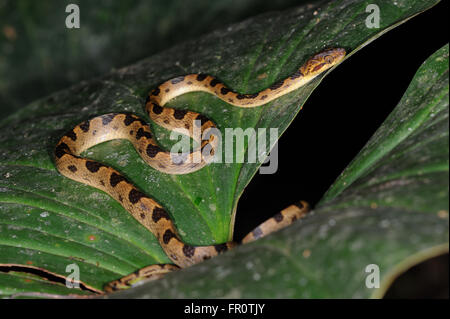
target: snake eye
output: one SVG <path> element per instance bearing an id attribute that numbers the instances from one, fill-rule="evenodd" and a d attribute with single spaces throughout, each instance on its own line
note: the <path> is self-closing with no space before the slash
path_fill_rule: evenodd
<path id="1" fill-rule="evenodd" d="M 324 59 L 325 61 L 325 62 L 329 64 L 333 62 L 333 57 L 328 55 L 327 56 L 326 55 Z"/>

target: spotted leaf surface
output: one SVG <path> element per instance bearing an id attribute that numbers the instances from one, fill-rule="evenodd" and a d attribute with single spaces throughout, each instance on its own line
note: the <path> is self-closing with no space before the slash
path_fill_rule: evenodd
<path id="1" fill-rule="evenodd" d="M 400 102 L 389 116 L 311 214 L 279 232 L 249 244 L 238 247 L 229 253 L 188 269 L 170 275 L 160 281 L 146 284 L 133 290 L 119 293 L 111 297 L 223 298 L 381 298 L 393 280 L 410 267 L 422 261 L 448 252 L 449 225 L 448 220 L 449 201 L 448 172 L 449 122 L 449 46 L 446 45 L 435 53 L 420 67 Z M 337 197 L 328 195 L 342 184 L 341 180 L 352 174 L 357 175 Z M 374 288 L 371 283 L 375 283 L 373 273 L 379 280 L 379 288 Z M 369 162 L 370 156 L 377 156 Z"/>
<path id="2" fill-rule="evenodd" d="M 118 203 L 102 192 L 63 177 L 56 170 L 51 156 L 57 141 L 74 126 L 94 116 L 114 112 L 130 112 L 147 119 L 143 107 L 148 92 L 166 80 L 190 73 L 205 73 L 213 75 L 237 92 L 251 94 L 266 88 L 290 75 L 311 56 L 324 48 L 343 47 L 351 55 L 384 33 L 433 5 L 438 1 L 379 1 L 380 9 L 386 12 L 379 29 L 368 29 L 365 24 L 367 1 L 323 1 L 281 12 L 262 15 L 211 33 L 199 39 L 186 42 L 127 67 L 113 71 L 101 77 L 78 84 L 32 103 L 0 123 L 0 264 L 31 266 L 65 277 L 67 265 L 76 263 L 80 270 L 80 280 L 93 290 L 100 290 L 105 283 L 148 265 L 169 262 L 154 236 L 129 215 Z M 229 241 L 232 236 L 237 203 L 242 193 L 261 163 L 232 163 L 212 164 L 197 172 L 186 175 L 167 175 L 146 166 L 128 142 L 118 140 L 99 145 L 85 152 L 86 156 L 111 166 L 121 172 L 141 190 L 158 201 L 168 211 L 184 241 L 193 245 L 207 245 Z M 238 109 L 206 93 L 192 93 L 181 96 L 170 102 L 168 106 L 198 112 L 213 120 L 222 132 L 227 128 L 278 128 L 279 136 L 285 131 L 325 73 L 307 85 L 264 106 L 253 109 Z M 8 295 L 14 292 L 36 291 L 36 285 L 26 286 L 12 271 L 0 277 L 1 294 Z M 199 267 L 185 270 L 171 278 L 199 276 L 196 269 L 206 269 L 226 259 L 218 259 Z M 154 134 L 163 148 L 171 144 L 167 131 L 153 124 Z M 295 236 L 269 238 L 299 247 Z M 224 258 L 232 258 L 265 243 L 244 247 Z M 188 295 L 188 284 L 178 292 Z M 316 270 L 322 263 L 318 259 L 312 267 Z M 50 292 L 43 284 L 38 292 Z M 242 149 L 237 155 L 246 155 L 248 149 Z M 244 277 L 235 277 L 230 283 L 236 283 Z M 304 242 L 310 250 L 313 243 Z M 250 263 L 247 269 L 256 269 Z M 261 255 L 270 254 L 270 249 Z"/>

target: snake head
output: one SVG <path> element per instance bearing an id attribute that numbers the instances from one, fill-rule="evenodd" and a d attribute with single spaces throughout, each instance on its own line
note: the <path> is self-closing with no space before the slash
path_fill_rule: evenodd
<path id="1" fill-rule="evenodd" d="M 308 74 L 313 76 L 317 75 L 330 68 L 342 61 L 346 54 L 346 51 L 342 48 L 334 48 L 332 49 L 328 49 L 321 52 L 315 55 L 305 63 L 301 70 L 303 74 Z"/>

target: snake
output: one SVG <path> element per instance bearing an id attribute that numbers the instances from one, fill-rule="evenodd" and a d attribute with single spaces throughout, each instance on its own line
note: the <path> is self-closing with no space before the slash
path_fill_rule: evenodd
<path id="1" fill-rule="evenodd" d="M 138 116 L 128 113 L 109 113 L 94 117 L 77 125 L 61 138 L 54 149 L 54 158 L 57 169 L 63 176 L 103 191 L 120 203 L 134 218 L 154 235 L 173 264 L 151 265 L 105 285 L 104 291 L 109 292 L 128 288 L 144 279 L 156 279 L 171 271 L 188 267 L 225 252 L 235 247 L 237 243 L 232 241 L 205 246 L 195 246 L 183 242 L 168 212 L 153 198 L 145 194 L 121 173 L 113 168 L 94 160 L 81 156 L 82 153 L 95 145 L 112 140 L 123 139 L 130 141 L 142 159 L 152 168 L 167 174 L 188 174 L 199 170 L 210 163 L 218 146 L 218 139 L 213 130 L 217 128 L 214 122 L 202 114 L 191 111 L 165 107 L 167 102 L 183 94 L 191 92 L 206 92 L 233 106 L 240 108 L 254 108 L 268 103 L 305 85 L 320 74 L 341 62 L 347 53 L 341 48 L 330 48 L 322 51 L 309 58 L 295 73 L 284 79 L 257 93 L 245 94 L 234 92 L 223 83 L 213 76 L 201 73 L 179 76 L 168 80 L 149 92 L 145 102 L 145 110 L 154 123 L 169 130 L 186 134 L 198 143 L 195 148 L 183 153 L 173 153 L 166 151 L 159 146 L 148 123 Z M 308 203 L 301 201 L 281 211 L 251 231 L 240 243 L 246 244 L 284 227 L 305 215 L 309 208 Z M 200 139 L 194 130 L 201 130 L 203 137 Z"/>

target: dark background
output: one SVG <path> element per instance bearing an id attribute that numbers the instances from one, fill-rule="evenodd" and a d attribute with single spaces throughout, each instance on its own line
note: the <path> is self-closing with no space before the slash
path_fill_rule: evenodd
<path id="1" fill-rule="evenodd" d="M 357 154 L 398 103 L 405 92 L 417 70 L 426 59 L 436 51 L 448 43 L 448 1 L 445 1 L 388 32 L 356 53 L 329 74 L 314 91 L 305 104 L 302 110 L 279 140 L 279 167 L 277 173 L 270 175 L 256 174 L 239 201 L 235 237 L 239 239 L 273 214 L 301 199 L 308 201 L 313 206 L 318 202 L 337 177 Z M 292 145 L 302 153 L 292 155 Z"/>
<path id="2" fill-rule="evenodd" d="M 239 201 L 236 218 L 235 239 L 239 240 L 255 227 L 279 211 L 301 199 L 308 201 L 312 206 L 316 205 L 329 187 L 355 156 L 398 103 L 403 95 L 417 70 L 426 59 L 448 42 L 448 1 L 444 1 L 433 8 L 417 16 L 382 36 L 358 52 L 328 75 L 309 97 L 302 110 L 279 141 L 279 167 L 277 173 L 272 175 L 255 175 Z M 387 297 L 391 298 L 404 297 L 449 297 L 448 275 L 449 271 L 448 254 L 439 258 L 435 258 L 411 270 L 406 279 L 402 276 L 398 281 L 401 287 L 393 286 Z M 291 155 L 293 146 L 302 152 L 296 156 Z"/>
<path id="3" fill-rule="evenodd" d="M 100 75 L 111 69 L 124 66 L 167 48 L 181 41 L 200 36 L 215 29 L 270 10 L 282 10 L 300 4 L 305 1 L 285 0 L 170 1 L 154 0 L 150 2 L 125 0 L 119 1 L 50 1 L 0 0 L 0 117 L 6 116 L 29 102 L 80 81 Z M 235 240 L 239 240 L 256 226 L 282 209 L 303 198 L 314 206 L 342 171 L 356 155 L 400 100 L 418 68 L 432 54 L 448 42 L 448 1 L 444 1 L 433 8 L 390 31 L 359 51 L 328 75 L 309 98 L 303 109 L 279 141 L 279 169 L 274 175 L 255 175 L 239 202 L 235 226 Z M 412 276 L 401 286 L 388 293 L 388 297 L 448 297 L 448 255 L 432 260 L 411 270 Z M 82 33 L 71 33 L 71 39 L 54 25 L 62 25 L 66 14 L 61 14 L 68 3 L 78 3 L 82 9 Z M 93 47 L 100 47 L 97 51 L 84 44 L 82 39 L 88 39 Z M 412 286 L 419 287 L 417 294 L 410 295 Z M 292 145 L 303 153 L 292 154 Z M 152 38 L 151 43 L 143 43 L 140 39 Z"/>

